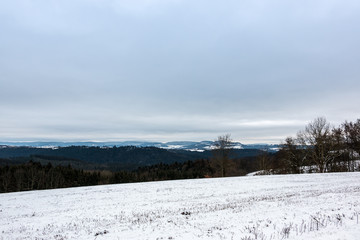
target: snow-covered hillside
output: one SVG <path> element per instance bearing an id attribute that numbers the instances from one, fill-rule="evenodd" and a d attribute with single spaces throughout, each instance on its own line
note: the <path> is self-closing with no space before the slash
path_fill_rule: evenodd
<path id="1" fill-rule="evenodd" d="M 244 177 L 157 182 L 112 185 L 14 193 L 0 194 L 0 239 L 142 239 L 268 239 L 360 239 L 360 173 L 332 173 L 326 174 L 283 175 Z"/>

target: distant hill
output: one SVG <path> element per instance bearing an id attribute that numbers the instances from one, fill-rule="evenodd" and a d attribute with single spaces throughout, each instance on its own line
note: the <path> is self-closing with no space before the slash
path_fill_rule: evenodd
<path id="1" fill-rule="evenodd" d="M 155 147 L 137 147 L 133 146 L 111 147 L 98 147 L 80 146 L 58 147 L 49 148 L 39 147 L 34 147 L 0 146 L 0 164 L 4 165 L 8 164 L 26 162 L 30 160 L 39 161 L 43 164 L 50 162 L 55 165 L 66 165 L 70 164 L 74 167 L 78 168 L 91 169 L 129 170 L 136 169 L 143 166 L 150 166 L 155 164 L 164 163 L 168 164 L 176 162 L 183 162 L 191 160 L 204 159 L 210 159 L 212 155 L 211 151 L 207 150 L 199 151 L 192 151 L 177 149 L 167 149 Z M 233 149 L 233 158 L 252 157 L 259 155 L 262 151 L 258 149 Z"/>
<path id="2" fill-rule="evenodd" d="M 214 141 L 183 141 L 161 142 L 132 141 L 112 142 L 94 142 L 89 141 L 85 142 L 0 142 L 0 149 L 1 145 L 6 146 L 24 146 L 42 148 L 51 148 L 62 147 L 77 146 L 100 147 L 114 147 L 112 146 L 120 147 L 124 146 L 147 147 L 154 147 L 166 149 L 173 149 L 195 151 L 203 151 L 210 150 L 214 147 L 215 143 Z M 234 149 L 258 149 L 272 151 L 276 151 L 279 147 L 279 145 L 267 144 L 243 144 L 239 142 L 233 142 Z"/>

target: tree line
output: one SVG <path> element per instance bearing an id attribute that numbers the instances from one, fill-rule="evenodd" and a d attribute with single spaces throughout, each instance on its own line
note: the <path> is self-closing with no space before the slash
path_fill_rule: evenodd
<path id="1" fill-rule="evenodd" d="M 345 122 L 337 127 L 332 127 L 328 121 L 323 117 L 318 117 L 304 127 L 306 128 L 298 132 L 296 137 L 287 137 L 281 147 L 277 154 L 271 157 L 264 155 L 259 156 L 259 168 L 274 173 L 294 173 L 317 172 L 321 173 L 328 172 L 351 171 L 360 171 L 359 165 L 360 155 L 360 119 L 354 122 Z"/>
<path id="2" fill-rule="evenodd" d="M 42 165 L 40 163 L 31 161 L 24 164 L 8 166 L 8 165 L 0 167 L 0 192 L 9 192 L 31 190 L 49 189 L 80 186 L 95 185 L 99 182 L 99 173 L 93 173 L 75 169 L 70 166 L 58 166 L 54 167 L 52 164 Z"/>
<path id="3" fill-rule="evenodd" d="M 257 169 L 260 174 L 276 174 L 321 172 L 360 171 L 360 119 L 354 122 L 345 122 L 337 127 L 331 127 L 330 123 L 323 117 L 318 117 L 304 127 L 305 129 L 298 132 L 296 137 L 287 137 L 281 145 L 279 151 L 274 154 L 264 151 L 257 156 Z M 229 133 L 218 137 L 213 151 L 213 155 L 210 162 L 213 170 L 213 176 L 220 177 L 239 175 L 239 168 L 236 161 L 232 156 L 233 146 Z"/>
<path id="4" fill-rule="evenodd" d="M 191 160 L 184 162 L 176 162 L 171 164 L 161 163 L 149 166 L 140 167 L 136 170 L 131 171 L 127 170 L 120 171 L 98 170 L 85 170 L 73 168 L 70 164 L 66 166 L 59 165 L 55 166 L 50 163 L 44 164 L 30 160 L 29 162 L 15 165 L 10 165 L 0 166 L 0 193 L 20 191 L 50 189 L 72 187 L 122 183 L 183 179 L 189 179 L 211 177 L 216 177 L 216 170 L 209 159 L 200 159 L 195 161 Z M 236 169 L 232 169 L 231 173 L 235 175 L 244 175 L 248 172 L 255 170 L 254 157 L 248 157 L 235 160 L 236 164 Z"/>

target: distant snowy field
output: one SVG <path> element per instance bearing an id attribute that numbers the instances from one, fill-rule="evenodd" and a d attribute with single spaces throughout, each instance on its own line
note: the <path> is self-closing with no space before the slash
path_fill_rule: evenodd
<path id="1" fill-rule="evenodd" d="M 112 185 L 0 194 L 0 239 L 107 239 L 237 239 L 241 240 L 260 239 L 359 239 L 360 233 L 360 173 L 330 173 L 322 174 L 256 176 L 213 179 L 204 179 Z"/>

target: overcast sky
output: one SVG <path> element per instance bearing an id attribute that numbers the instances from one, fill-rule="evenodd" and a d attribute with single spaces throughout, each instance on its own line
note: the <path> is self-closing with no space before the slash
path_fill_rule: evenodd
<path id="1" fill-rule="evenodd" d="M 182 0 L 30 0 L 26 1 L 12 0 L 0 2 L 0 141 L 49 140 L 60 140 L 64 141 L 85 140 L 109 141 L 114 140 L 148 140 L 161 141 L 184 140 L 214 140 L 219 135 L 230 133 L 233 139 L 245 143 L 278 143 L 287 136 L 293 136 L 315 117 L 324 116 L 334 125 L 359 118 L 360 79 L 360 0 L 308 0 L 300 1 L 278 0 L 244 0 L 240 1 Z"/>

